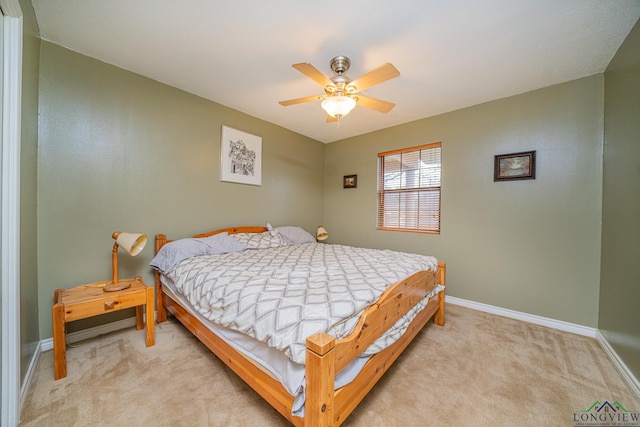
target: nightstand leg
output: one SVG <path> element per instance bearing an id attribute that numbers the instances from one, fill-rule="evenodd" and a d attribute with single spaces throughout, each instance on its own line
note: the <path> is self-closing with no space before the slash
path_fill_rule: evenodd
<path id="1" fill-rule="evenodd" d="M 54 362 L 54 378 L 57 380 L 67 376 L 66 347 L 64 309 L 64 305 L 57 303 L 52 306 L 52 320 L 53 340 Z"/>
<path id="2" fill-rule="evenodd" d="M 145 306 L 146 310 L 146 345 L 147 347 L 155 345 L 154 320 L 154 287 L 147 287 L 146 292 L 146 302 Z"/>
<path id="3" fill-rule="evenodd" d="M 143 314 L 143 310 L 142 306 L 136 306 L 135 311 L 136 309 L 136 329 L 139 330 L 143 328 L 144 327 Z"/>

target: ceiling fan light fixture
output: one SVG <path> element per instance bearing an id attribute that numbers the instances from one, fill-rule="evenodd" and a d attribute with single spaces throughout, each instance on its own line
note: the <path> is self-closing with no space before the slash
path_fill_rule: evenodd
<path id="1" fill-rule="evenodd" d="M 334 95 L 326 98 L 322 101 L 321 106 L 326 113 L 332 117 L 337 118 L 343 117 L 347 115 L 356 105 L 356 101 L 352 97 L 340 95 Z"/>

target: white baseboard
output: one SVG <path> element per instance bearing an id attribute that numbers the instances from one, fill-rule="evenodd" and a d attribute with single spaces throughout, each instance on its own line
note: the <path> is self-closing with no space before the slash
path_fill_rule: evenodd
<path id="1" fill-rule="evenodd" d="M 595 338 L 598 331 L 597 329 L 567 322 L 544 317 L 516 311 L 486 304 L 471 301 L 446 295 L 445 302 L 497 315 L 547 327 L 580 335 Z"/>
<path id="2" fill-rule="evenodd" d="M 505 317 L 523 321 L 551 328 L 597 339 L 600 346 L 635 394 L 640 398 L 640 383 L 597 328 L 593 328 L 530 314 L 515 311 L 494 306 L 453 297 L 446 295 L 445 302 Z"/>
<path id="3" fill-rule="evenodd" d="M 24 380 L 21 385 L 20 390 L 20 397 L 19 404 L 20 414 L 22 413 L 22 409 L 32 382 L 35 370 L 40 357 L 41 351 L 41 343 L 37 343 L 34 347 L 35 347 L 31 358 L 29 364 Z"/>
<path id="4" fill-rule="evenodd" d="M 640 382 L 629 369 L 606 339 L 602 333 L 599 330 L 596 337 L 600 345 L 608 357 L 616 367 L 635 394 L 640 398 Z"/>
<path id="5" fill-rule="evenodd" d="M 73 343 L 96 337 L 108 333 L 127 328 L 135 325 L 135 317 L 132 317 L 86 329 L 72 333 L 66 335 L 66 343 Z M 53 337 L 40 341 L 40 347 L 41 351 L 53 350 Z"/>

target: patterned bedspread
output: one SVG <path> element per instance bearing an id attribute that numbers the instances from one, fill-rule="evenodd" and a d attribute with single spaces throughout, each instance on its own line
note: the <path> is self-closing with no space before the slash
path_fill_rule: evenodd
<path id="1" fill-rule="evenodd" d="M 185 259 L 167 274 L 173 280 L 176 290 L 184 295 L 194 308 L 211 321 L 246 334 L 282 351 L 295 363 L 305 364 L 305 338 L 319 332 L 325 332 L 337 338 L 346 337 L 355 326 L 362 311 L 378 299 L 388 286 L 421 270 L 437 270 L 437 260 L 432 257 L 385 250 L 365 249 L 339 245 L 309 243 L 266 249 L 253 249 L 219 255 L 206 255 Z M 395 333 L 401 335 L 409 321 L 401 319 L 396 325 L 401 330 Z M 390 343 L 388 338 L 382 338 L 374 344 L 382 348 Z M 443 287 L 439 287 L 431 293 L 436 293 Z"/>

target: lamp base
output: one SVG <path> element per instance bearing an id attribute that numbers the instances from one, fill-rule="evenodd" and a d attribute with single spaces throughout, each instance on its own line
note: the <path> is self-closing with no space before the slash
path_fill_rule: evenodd
<path id="1" fill-rule="evenodd" d="M 103 291 L 106 292 L 114 292 L 123 290 L 129 288 L 131 285 L 131 281 L 125 281 L 121 282 L 115 283 L 112 282 L 107 284 L 103 287 Z"/>

